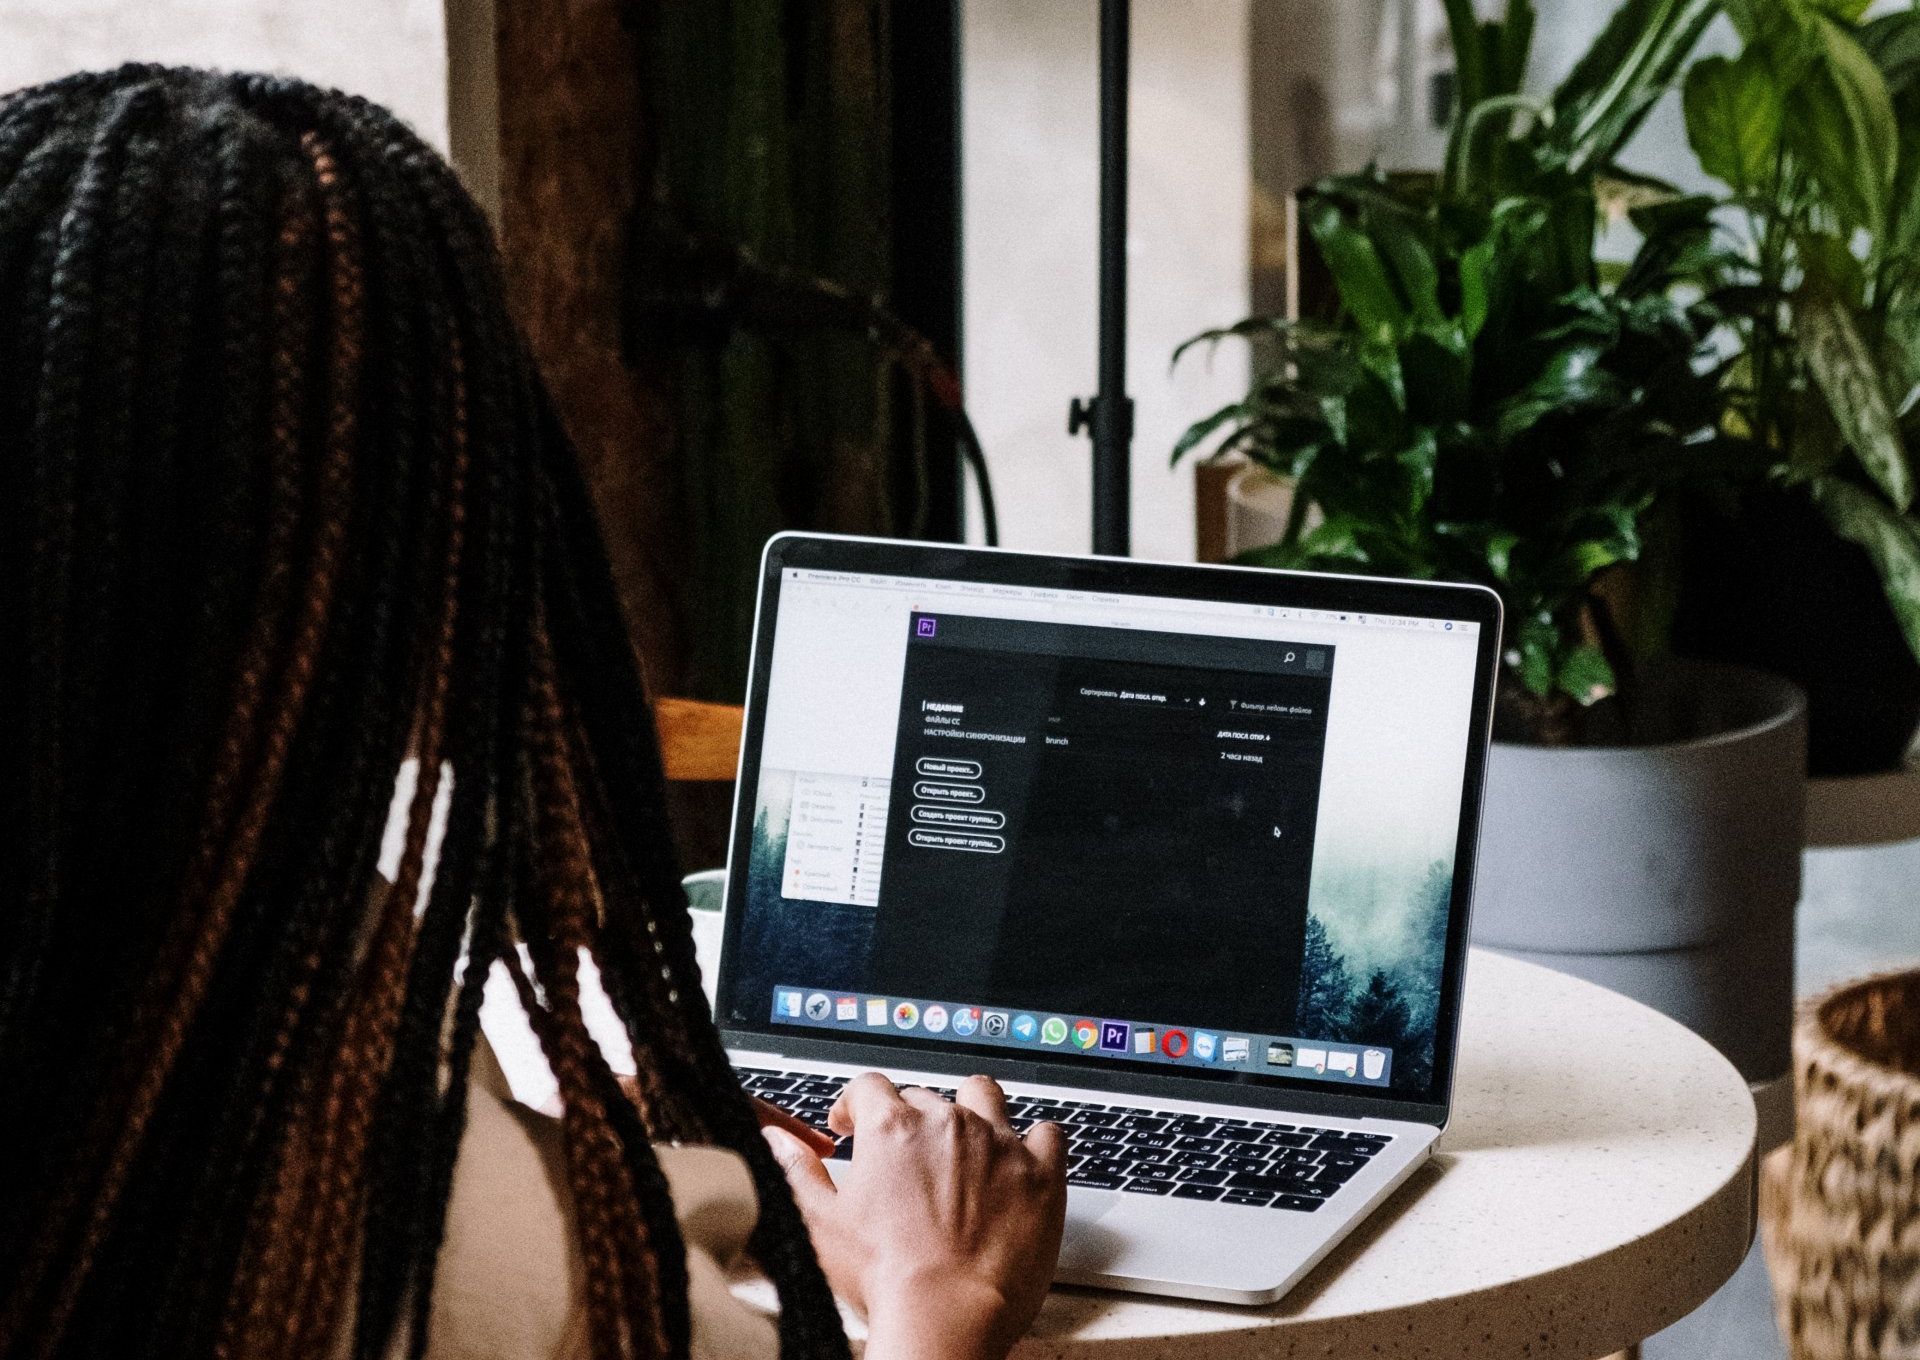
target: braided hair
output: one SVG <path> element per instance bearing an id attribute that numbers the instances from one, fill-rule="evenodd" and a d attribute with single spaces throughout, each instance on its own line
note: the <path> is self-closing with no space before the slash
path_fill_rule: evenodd
<path id="1" fill-rule="evenodd" d="M 423 1352 L 484 982 L 496 961 L 532 960 L 521 991 L 562 1092 L 564 1149 L 595 1356 L 685 1357 L 690 1333 L 685 1253 L 653 1142 L 707 1141 L 744 1155 L 762 1201 L 754 1251 L 780 1292 L 783 1355 L 842 1360 L 847 1342 L 799 1216 L 706 1012 L 666 821 L 652 722 L 576 457 L 505 307 L 490 230 L 441 158 L 379 107 L 291 80 L 131 66 L 0 97 L 0 636 L 0 904 L 0 1085 L 13 1109 L 0 1158 L 0 1354 L 266 1357 Z M 623 1093 L 580 1017 L 580 953 L 595 960 L 640 1066 L 637 1100 Z M 377 868 L 397 780 L 415 762 L 399 865 L 390 883 Z M 439 801 L 447 829 L 429 881 L 428 827 Z"/>

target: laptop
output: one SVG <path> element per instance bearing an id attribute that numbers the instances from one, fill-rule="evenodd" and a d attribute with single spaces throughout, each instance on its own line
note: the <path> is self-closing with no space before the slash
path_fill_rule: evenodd
<path id="1" fill-rule="evenodd" d="M 966 1073 L 987 1073 L 1004 1086 L 1016 1128 L 1053 1120 L 1069 1135 L 1069 1203 L 1059 1282 L 1250 1305 L 1276 1301 L 1428 1158 L 1448 1119 L 1501 606 L 1481 587 L 787 534 L 764 550 L 728 876 L 715 1008 L 737 1070 L 752 1093 L 821 1126 L 846 1079 L 867 1069 L 948 1094 Z"/>

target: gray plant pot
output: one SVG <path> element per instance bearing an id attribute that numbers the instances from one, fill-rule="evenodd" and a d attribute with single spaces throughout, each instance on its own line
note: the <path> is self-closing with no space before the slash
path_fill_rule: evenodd
<path id="1" fill-rule="evenodd" d="M 1683 662 L 1643 679 L 1640 725 L 1648 744 L 1613 748 L 1544 748 L 1496 743 L 1490 758 L 1472 932 L 1474 942 L 1587 978 L 1640 1000 L 1687 1024 L 1715 1044 L 1753 1082 L 1788 1072 L 1793 990 L 1793 922 L 1799 898 L 1806 803 L 1804 698 L 1790 682 L 1760 672 L 1719 664 Z"/>

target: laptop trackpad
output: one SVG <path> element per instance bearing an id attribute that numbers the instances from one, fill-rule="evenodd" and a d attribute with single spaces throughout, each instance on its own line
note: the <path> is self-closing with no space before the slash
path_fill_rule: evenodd
<path id="1" fill-rule="evenodd" d="M 1103 1225 L 1122 1205 L 1122 1197 L 1112 1194 L 1074 1194 L 1070 1192 L 1060 1262 L 1060 1271 L 1107 1273 L 1133 1236 Z"/>

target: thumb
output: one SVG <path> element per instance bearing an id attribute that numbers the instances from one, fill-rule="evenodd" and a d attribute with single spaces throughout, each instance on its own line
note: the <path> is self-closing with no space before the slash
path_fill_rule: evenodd
<path id="1" fill-rule="evenodd" d="M 810 1215 L 818 1208 L 824 1208 L 837 1193 L 830 1175 L 820 1158 L 798 1137 L 777 1126 L 765 1126 L 760 1131 L 785 1174 L 803 1215 Z"/>

